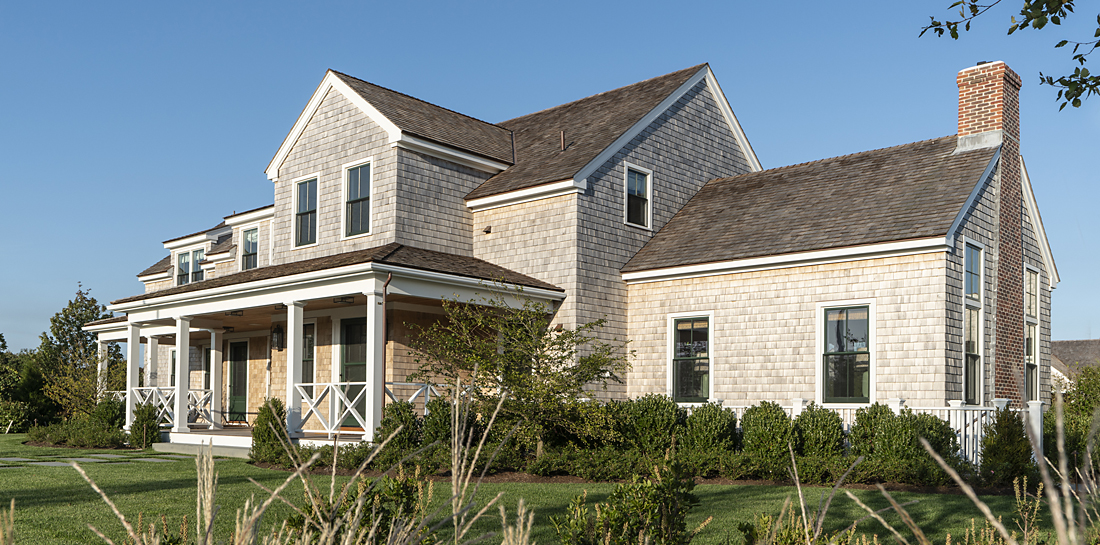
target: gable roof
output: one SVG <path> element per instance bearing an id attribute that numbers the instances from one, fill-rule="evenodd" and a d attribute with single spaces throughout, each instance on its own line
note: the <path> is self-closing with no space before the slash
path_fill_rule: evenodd
<path id="1" fill-rule="evenodd" d="M 1070 373 L 1077 374 L 1082 368 L 1100 366 L 1100 339 L 1087 340 L 1051 341 L 1052 363 L 1055 359 L 1060 360 Z"/>
<path id="2" fill-rule="evenodd" d="M 700 71 L 709 69 L 706 63 L 692 67 L 499 123 L 499 125 L 513 131 L 515 139 L 515 165 L 492 177 L 465 197 L 470 200 L 573 178 L 583 168 L 633 126 Z M 566 150 L 561 150 L 561 130 L 565 133 Z"/>
<path id="3" fill-rule="evenodd" d="M 172 256 L 169 254 L 150 267 L 139 273 L 136 275 L 139 277 L 147 276 L 155 274 L 162 273 L 169 271 L 171 267 Z"/>
<path id="4" fill-rule="evenodd" d="M 476 258 L 426 250 L 395 243 L 390 243 L 382 246 L 318 258 L 265 267 L 261 267 L 211 279 L 112 301 L 111 306 L 126 303 L 238 284 L 372 262 L 381 263 L 490 281 L 502 281 L 517 285 L 563 292 L 562 288 Z"/>
<path id="5" fill-rule="evenodd" d="M 995 158 L 1000 148 L 986 148 L 955 154 L 957 136 L 951 136 L 709 181 L 625 266 L 623 273 L 916 239 L 948 235 L 957 217 Z"/>

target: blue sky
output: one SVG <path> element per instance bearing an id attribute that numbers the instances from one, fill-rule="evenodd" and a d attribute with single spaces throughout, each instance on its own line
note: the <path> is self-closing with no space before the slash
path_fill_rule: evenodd
<path id="1" fill-rule="evenodd" d="M 748 2 L 501 2 L 493 3 L 319 2 L 2 2 L 0 10 L 0 201 L 6 205 L 0 219 L 0 329 L 12 349 L 31 348 L 82 282 L 102 302 L 142 292 L 135 274 L 166 255 L 161 241 L 216 225 L 224 215 L 272 203 L 272 187 L 262 171 L 329 67 L 493 123 L 703 62 L 709 62 L 765 169 L 951 134 L 956 131 L 956 72 L 984 60 L 1004 60 L 1022 76 L 1022 148 L 1062 280 L 1053 297 L 1053 338 L 1100 338 L 1100 243 L 1098 239 L 1100 180 L 1092 163 L 1100 146 L 1100 98 L 1059 114 L 1052 88 L 1038 86 L 1039 71 L 1057 74 L 1073 67 L 1066 54 L 1051 47 L 1061 38 L 1091 37 L 1095 13 L 1083 11 L 1062 28 L 1005 36 L 1011 6 L 992 12 L 960 41 L 916 36 L 929 15 L 943 16 L 950 2 L 788 2 L 772 13 Z"/>

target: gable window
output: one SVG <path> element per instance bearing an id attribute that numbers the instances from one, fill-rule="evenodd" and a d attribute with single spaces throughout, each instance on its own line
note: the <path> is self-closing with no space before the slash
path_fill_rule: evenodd
<path id="1" fill-rule="evenodd" d="M 870 403 L 870 331 L 869 306 L 825 309 L 823 364 L 824 393 L 823 401 L 827 403 Z"/>
<path id="2" fill-rule="evenodd" d="M 345 236 L 353 236 L 368 233 L 370 229 L 369 215 L 370 205 L 370 164 L 368 163 L 347 169 L 347 185 L 345 219 Z"/>
<path id="3" fill-rule="evenodd" d="M 1024 289 L 1025 314 L 1024 318 L 1025 326 L 1024 350 L 1025 360 L 1025 401 L 1039 401 L 1038 344 L 1037 332 L 1038 328 L 1038 272 L 1029 268 L 1025 268 Z"/>
<path id="4" fill-rule="evenodd" d="M 302 246 L 316 243 L 317 229 L 317 178 L 297 183 L 296 230 L 295 246 Z"/>
<path id="5" fill-rule="evenodd" d="M 673 319 L 672 334 L 673 338 L 672 379 L 672 390 L 674 402 L 706 402 L 710 396 L 710 318 L 706 316 Z"/>
<path id="6" fill-rule="evenodd" d="M 199 264 L 204 258 L 204 249 L 197 249 L 197 250 L 186 252 L 182 252 L 177 255 L 177 285 L 182 285 L 203 280 L 204 276 L 204 272 Z"/>
<path id="7" fill-rule="evenodd" d="M 651 224 L 651 173 L 638 167 L 628 166 L 626 170 L 626 193 L 625 211 L 626 223 L 635 226 L 649 228 Z"/>
<path id="8" fill-rule="evenodd" d="M 980 338 L 980 310 L 976 308 L 966 308 L 964 319 L 964 382 L 963 389 L 965 403 L 971 405 L 980 404 L 980 381 L 981 361 Z"/>
<path id="9" fill-rule="evenodd" d="M 975 300 L 981 302 L 981 277 L 982 253 L 981 249 L 971 244 L 967 244 L 965 252 L 965 269 L 964 290 L 966 298 Z"/>
<path id="10" fill-rule="evenodd" d="M 1028 269 L 1025 275 L 1025 317 L 1032 319 L 1037 319 L 1038 313 L 1038 272 Z"/>
<path id="11" fill-rule="evenodd" d="M 254 228 L 245 231 L 242 236 L 243 244 L 241 270 L 249 270 L 258 267 L 258 229 Z"/>

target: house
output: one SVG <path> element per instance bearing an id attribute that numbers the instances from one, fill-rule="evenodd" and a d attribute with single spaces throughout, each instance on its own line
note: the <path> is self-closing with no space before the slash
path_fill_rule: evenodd
<path id="1" fill-rule="evenodd" d="M 1093 367 L 1100 366 L 1100 339 L 1082 340 L 1052 341 L 1051 346 L 1051 365 L 1052 383 L 1064 391 L 1072 385 L 1080 371 L 1086 367 Z"/>
<path id="2" fill-rule="evenodd" d="M 700 65 L 497 124 L 487 123 L 341 73 L 328 71 L 265 171 L 274 186 L 274 205 L 228 216 L 208 230 L 163 242 L 167 255 L 139 275 L 146 292 L 110 303 L 119 317 L 86 325 L 103 343 L 127 341 L 127 415 L 137 402 L 156 402 L 172 420 L 171 442 L 194 442 L 198 426 L 214 428 L 251 422 L 265 396 L 287 401 L 289 430 L 300 435 L 355 432 L 370 438 L 387 397 L 430 396 L 431 386 L 406 383 L 412 363 L 409 326 L 440 320 L 442 298 L 472 298 L 494 280 L 522 288 L 524 295 L 553 305 L 555 322 L 570 327 L 605 317 L 607 337 L 631 339 L 637 355 L 626 381 L 611 397 L 664 393 L 685 404 L 717 400 L 730 407 L 770 400 L 798 404 L 810 400 L 843 410 L 889 399 L 919 407 L 989 407 L 995 399 L 1038 402 L 1049 397 L 1050 291 L 1059 281 L 1019 149 L 1018 76 L 999 61 L 959 72 L 960 110 L 958 135 L 763 171 L 709 65 Z M 149 383 L 137 385 L 143 351 Z"/>

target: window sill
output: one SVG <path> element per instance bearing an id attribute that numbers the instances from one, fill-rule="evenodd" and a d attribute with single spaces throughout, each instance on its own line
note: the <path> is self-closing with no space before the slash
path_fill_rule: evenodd
<path id="1" fill-rule="evenodd" d="M 351 235 L 342 236 L 341 241 L 352 240 L 367 237 L 374 234 L 373 230 L 368 232 Z"/>
<path id="2" fill-rule="evenodd" d="M 306 249 L 315 247 L 319 246 L 319 242 L 315 242 L 310 244 L 298 246 L 293 246 L 292 250 Z"/>
<path id="3" fill-rule="evenodd" d="M 646 231 L 652 233 L 653 231 L 652 227 L 649 227 L 631 223 L 624 221 L 624 225 L 631 228 L 639 230 Z"/>

